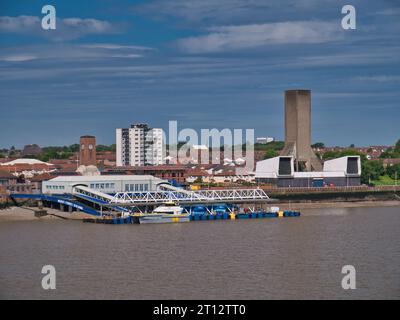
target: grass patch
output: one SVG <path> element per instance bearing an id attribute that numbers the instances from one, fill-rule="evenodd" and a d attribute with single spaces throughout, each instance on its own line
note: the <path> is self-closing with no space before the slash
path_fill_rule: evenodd
<path id="1" fill-rule="evenodd" d="M 382 185 L 395 185 L 395 180 L 390 177 L 391 176 L 385 175 L 384 176 L 380 176 L 378 180 L 375 180 L 371 181 L 372 184 L 377 186 Z M 399 185 L 399 180 L 398 183 Z"/>

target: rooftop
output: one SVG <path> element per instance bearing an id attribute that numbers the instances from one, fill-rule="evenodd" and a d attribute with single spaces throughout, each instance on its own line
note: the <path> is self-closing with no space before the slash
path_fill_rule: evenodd
<path id="1" fill-rule="evenodd" d="M 0 170 L 0 178 L 7 179 L 16 179 L 16 177 L 8 172 L 6 171 Z"/>
<path id="2" fill-rule="evenodd" d="M 139 170 L 148 171 L 159 171 L 170 170 L 174 171 L 175 170 L 186 170 L 187 168 L 186 166 L 182 165 L 158 165 L 154 166 L 123 166 L 108 168 L 105 170 L 110 172 L 115 171 L 141 171 Z"/>
<path id="3" fill-rule="evenodd" d="M 40 182 L 50 180 L 55 176 L 53 176 L 48 173 L 45 173 L 37 175 L 30 179 L 28 179 L 32 182 Z"/>
<path id="4" fill-rule="evenodd" d="M 52 166 L 53 165 L 36 159 L 22 158 L 8 162 L 2 163 L 0 163 L 0 165 L 10 165 L 25 164 L 29 165 L 40 164 L 44 164 L 50 166 Z"/>
<path id="5" fill-rule="evenodd" d="M 48 181 L 55 182 L 71 182 L 96 181 L 117 181 L 122 180 L 127 181 L 138 180 L 155 180 L 153 179 L 159 180 L 159 179 L 153 176 L 149 175 L 101 175 L 97 176 L 59 176 Z"/>

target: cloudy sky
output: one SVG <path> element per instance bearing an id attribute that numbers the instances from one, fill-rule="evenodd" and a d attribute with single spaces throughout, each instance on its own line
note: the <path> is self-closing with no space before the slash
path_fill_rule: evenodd
<path id="1" fill-rule="evenodd" d="M 21 146 L 31 143 L 46 145 L 60 145 L 76 143 L 80 135 L 95 134 L 99 143 L 114 144 L 116 127 L 127 127 L 134 122 L 147 122 L 152 126 L 167 129 L 169 120 L 177 120 L 179 128 L 254 128 L 257 136 L 272 136 L 283 140 L 283 93 L 285 89 L 302 88 L 312 90 L 312 133 L 314 142 L 321 141 L 330 146 L 393 144 L 400 136 L 400 2 L 396 0 L 365 1 L 361 0 L 156 0 L 149 1 L 107 0 L 51 1 L 57 12 L 57 30 L 41 30 L 41 9 L 48 1 L 28 1 L 2 0 L 0 4 L 0 147 Z M 357 11 L 357 30 L 341 29 L 341 7 L 351 3 Z"/>

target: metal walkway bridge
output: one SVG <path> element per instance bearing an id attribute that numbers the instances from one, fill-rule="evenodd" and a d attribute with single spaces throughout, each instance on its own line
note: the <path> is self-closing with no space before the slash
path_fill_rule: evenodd
<path id="1" fill-rule="evenodd" d="M 73 190 L 73 196 L 87 200 L 94 199 L 102 201 L 105 206 L 111 206 L 118 207 L 119 212 L 124 206 L 145 206 L 158 205 L 173 201 L 182 204 L 196 204 L 231 203 L 243 203 L 270 202 L 272 201 L 262 189 L 235 189 L 213 190 L 208 190 L 190 191 L 164 184 L 159 186 L 160 190 L 152 192 L 119 192 L 114 195 L 110 195 L 82 186 L 76 186 Z"/>

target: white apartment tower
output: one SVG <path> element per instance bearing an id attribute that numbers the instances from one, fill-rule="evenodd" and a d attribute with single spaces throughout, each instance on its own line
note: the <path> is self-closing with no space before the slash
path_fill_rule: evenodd
<path id="1" fill-rule="evenodd" d="M 164 164 L 164 151 L 163 130 L 159 128 L 151 128 L 146 124 L 138 124 L 134 124 L 129 128 L 120 128 L 116 129 L 116 166 L 133 166 L 156 165 Z"/>

